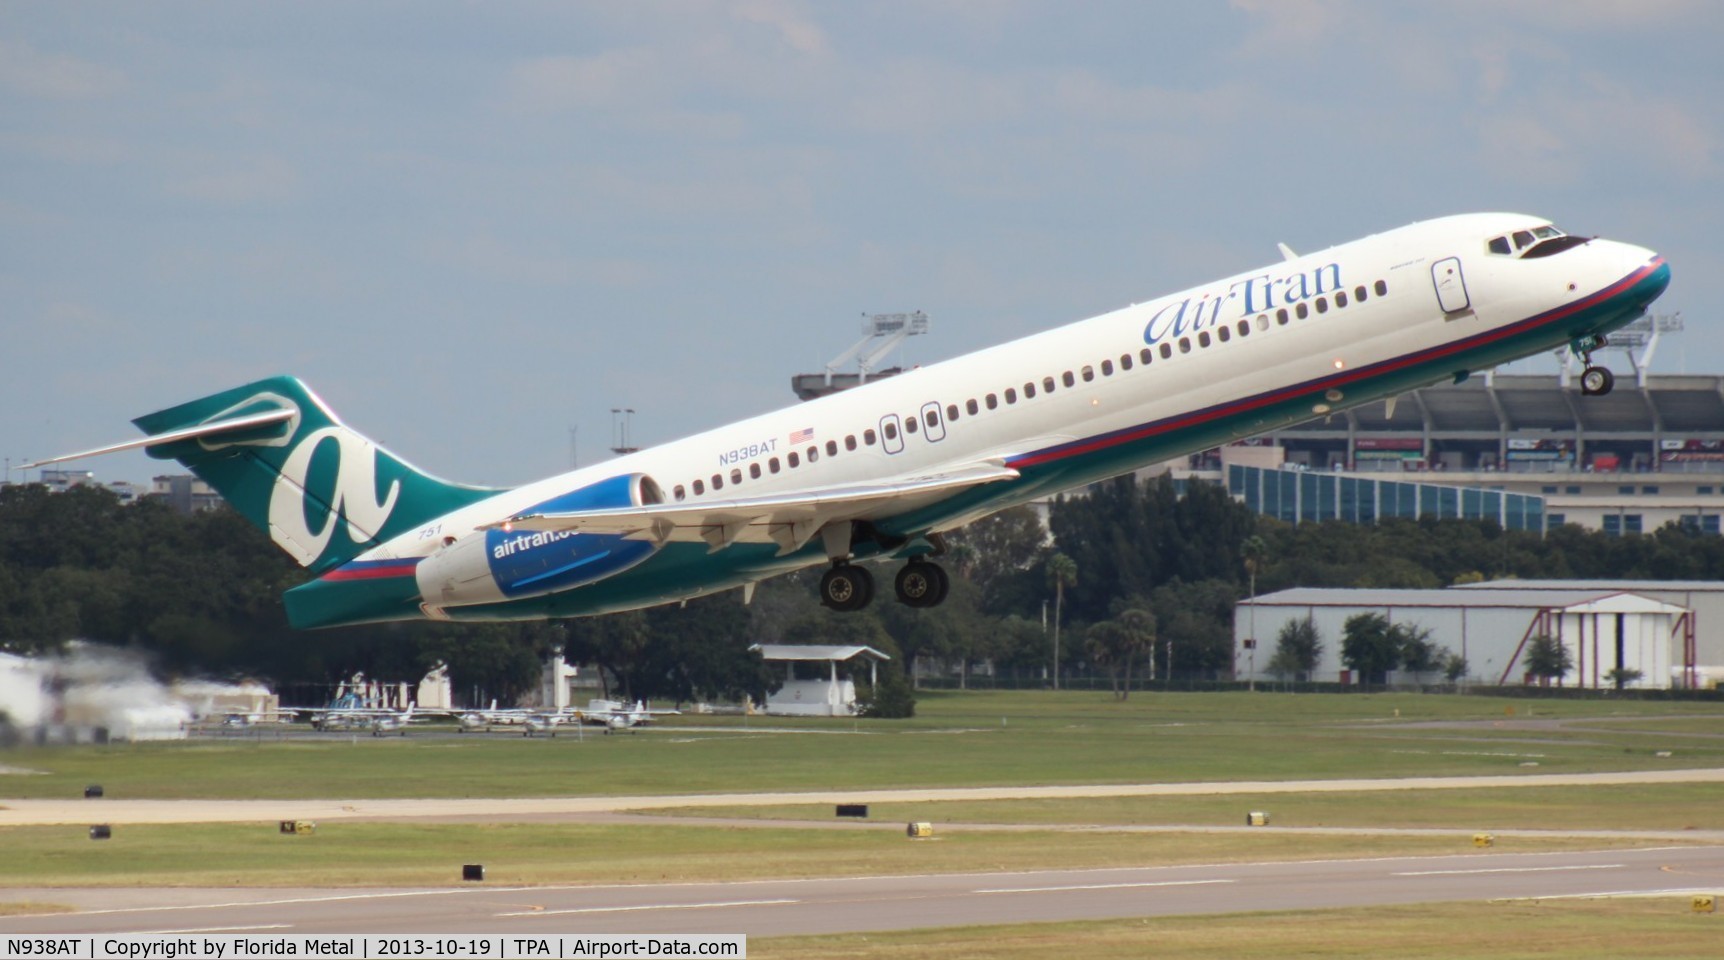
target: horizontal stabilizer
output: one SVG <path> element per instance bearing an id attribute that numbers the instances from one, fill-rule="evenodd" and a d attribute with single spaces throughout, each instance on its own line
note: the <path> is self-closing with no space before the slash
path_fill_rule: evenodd
<path id="1" fill-rule="evenodd" d="M 299 415 L 295 409 L 276 409 L 255 414 L 210 422 L 148 436 L 138 439 L 25 464 L 19 469 L 31 469 L 46 465 L 105 455 L 128 450 L 249 429 L 290 420 Z"/>

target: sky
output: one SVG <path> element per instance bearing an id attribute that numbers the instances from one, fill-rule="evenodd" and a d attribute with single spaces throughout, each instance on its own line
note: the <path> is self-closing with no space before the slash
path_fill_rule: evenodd
<path id="1" fill-rule="evenodd" d="M 1724 269 L 1724 5 L 1702 0 L 1078 2 L 717 2 L 0 2 L 0 452 L 11 464 L 133 438 L 132 417 L 280 372 L 302 377 L 353 427 L 431 472 L 468 483 L 517 484 L 610 456 L 613 408 L 634 408 L 631 441 L 648 446 L 792 403 L 789 376 L 817 370 L 858 339 L 862 314 L 925 310 L 933 331 L 905 345 L 904 363 L 931 362 L 1279 260 L 1277 241 L 1304 252 L 1429 217 L 1487 209 L 1539 214 L 1569 231 L 1645 244 L 1668 257 L 1675 279 L 1656 311 L 1683 314 L 1688 329 L 1660 346 L 1655 372 L 1724 373 L 1724 342 L 1698 292 Z M 131 452 L 74 465 L 109 480 L 147 481 L 179 468 Z"/>

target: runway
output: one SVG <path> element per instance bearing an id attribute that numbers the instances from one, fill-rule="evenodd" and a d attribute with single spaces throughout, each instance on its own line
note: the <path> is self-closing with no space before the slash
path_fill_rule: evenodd
<path id="1" fill-rule="evenodd" d="M 264 822 L 291 819 L 319 821 L 445 817 L 482 817 L 497 821 L 553 815 L 606 813 L 669 808 L 755 805 L 919 802 L 1097 797 L 1225 795 L 1527 787 L 1665 783 L 1724 783 L 1724 767 L 1595 773 L 1281 781 L 1250 781 L 817 791 L 799 792 L 632 796 L 384 799 L 193 800 L 103 799 L 0 799 L 0 826 L 109 823 L 114 824 L 218 822 Z"/>
<path id="2" fill-rule="evenodd" d="M 1537 854 L 1496 854 L 1102 869 L 656 885 L 360 890 L 209 889 L 6 890 L 2 898 L 79 906 L 81 913 L 0 918 L 0 933 L 161 933 L 174 932 L 571 934 L 576 933 L 742 933 L 755 937 L 970 925 L 1348 907 L 1422 902 L 1589 896 L 1679 895 L 1724 892 L 1724 847 L 1669 847 L 1653 849 Z"/>

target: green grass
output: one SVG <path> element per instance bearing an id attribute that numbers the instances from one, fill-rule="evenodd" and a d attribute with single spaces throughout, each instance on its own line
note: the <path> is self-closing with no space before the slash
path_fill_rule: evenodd
<path id="1" fill-rule="evenodd" d="M 1095 692 L 1031 693 L 924 692 L 916 718 L 907 722 L 679 716 L 673 727 L 629 736 L 543 739 L 435 736 L 294 740 L 227 738 L 184 742 L 34 750 L 17 753 L 16 764 L 46 771 L 46 776 L 0 776 L 0 797 L 77 797 L 86 783 L 100 783 L 116 798 L 230 798 L 562 796 L 825 789 L 1571 772 L 1724 765 L 1724 741 L 1660 734 L 1724 728 L 1724 705 L 1694 702 L 1517 700 L 1443 695 L 1138 694 L 1124 704 Z M 1497 728 L 1490 722 L 1527 718 L 1585 721 L 1606 718 L 1649 721 L 1650 732 L 1615 722 L 1582 730 Z M 1482 721 L 1466 730 L 1412 728 L 1409 723 L 1432 721 Z"/>
<path id="2" fill-rule="evenodd" d="M 1687 898 L 1673 896 L 1641 899 L 1533 901 L 1438 904 L 1332 910 L 961 928 L 794 938 L 749 938 L 750 958 L 812 960 L 1044 960 L 1049 957 L 1082 957 L 1088 960 L 1205 960 L 1248 956 L 1262 960 L 1285 958 L 1486 958 L 1496 960 L 1561 957 L 1565 960 L 1611 960 L 1645 958 L 1714 960 L 1724 944 L 1724 914 L 1693 914 Z"/>
<path id="3" fill-rule="evenodd" d="M 207 824 L 115 827 L 111 839 L 93 842 L 82 827 L 20 827 L 0 829 L 6 864 L 0 886 L 353 886 L 458 885 L 462 863 L 483 863 L 488 882 L 499 884 L 634 883 L 741 880 L 758 878 L 963 872 L 1459 853 L 1489 856 L 1464 837 L 1404 838 L 1359 836 L 1306 838 L 1275 834 L 1221 835 L 1152 835 L 1031 832 L 938 834 L 930 840 L 909 840 L 901 830 L 783 830 L 647 824 L 454 824 L 341 822 L 321 825 L 310 835 L 281 835 L 274 825 Z M 1632 845 L 1541 839 L 1499 841 L 1495 852 L 1528 852 Z"/>
<path id="4" fill-rule="evenodd" d="M 1266 811 L 1275 826 L 1452 828 L 1466 830 L 1724 830 L 1724 784 L 1706 783 L 1609 785 L 1577 787 L 1521 787 L 1510 789 L 1450 789 L 1175 797 L 1119 797 L 893 803 L 870 804 L 870 819 L 885 822 L 929 821 L 938 824 L 1061 824 L 1242 826 L 1248 811 Z M 726 817 L 744 819 L 833 821 L 835 811 L 831 804 L 667 808 L 642 813 L 663 816 Z"/>

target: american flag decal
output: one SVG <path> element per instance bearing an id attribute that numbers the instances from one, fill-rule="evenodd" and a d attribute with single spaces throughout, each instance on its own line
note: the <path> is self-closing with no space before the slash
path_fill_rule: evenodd
<path id="1" fill-rule="evenodd" d="M 793 445 L 812 441 L 815 433 L 814 429 L 810 427 L 793 432 L 789 437 L 789 443 Z"/>

